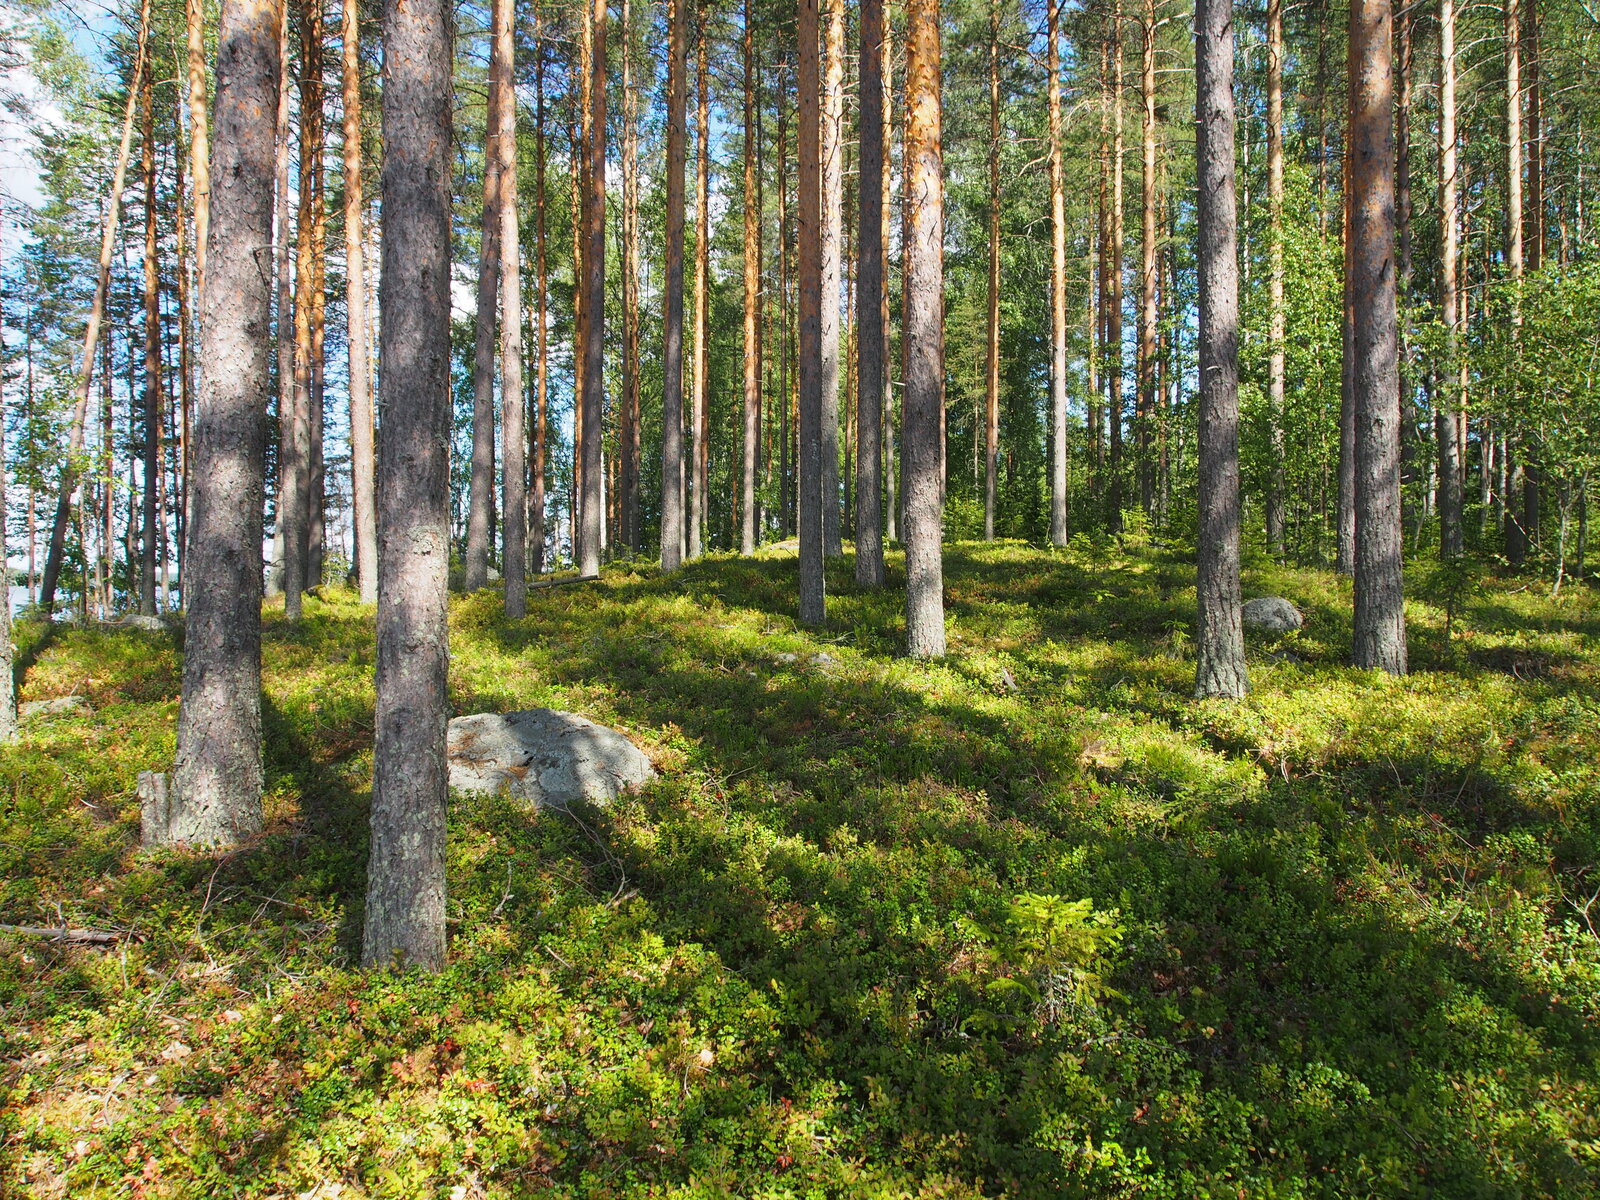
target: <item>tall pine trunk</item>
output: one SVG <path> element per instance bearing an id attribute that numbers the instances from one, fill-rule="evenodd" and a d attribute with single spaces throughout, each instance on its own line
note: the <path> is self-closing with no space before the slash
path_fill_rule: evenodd
<path id="1" fill-rule="evenodd" d="M 224 0 L 218 25 L 216 167 L 223 184 L 212 207 L 208 259 L 201 296 L 199 386 L 193 425 L 190 540 L 185 562 L 186 644 L 170 809 L 146 838 L 195 844 L 237 844 L 259 832 L 262 822 L 260 618 L 266 423 L 269 398 L 272 283 L 257 255 L 272 238 L 275 164 L 275 118 L 280 80 L 280 33 L 275 0 Z"/>
<path id="2" fill-rule="evenodd" d="M 1268 72 L 1268 117 L 1267 122 L 1270 238 L 1269 253 L 1269 308 L 1270 331 L 1268 409 L 1270 458 L 1265 509 L 1265 521 L 1269 553 L 1280 559 L 1286 555 L 1285 387 L 1286 359 L 1285 265 L 1283 239 L 1284 178 L 1283 77 L 1284 55 L 1283 0 L 1269 0 L 1267 36 Z"/>
<path id="3" fill-rule="evenodd" d="M 826 617 L 824 568 L 825 392 L 826 380 L 823 328 L 831 299 L 824 290 L 824 110 L 819 56 L 820 26 L 819 0 L 798 0 L 798 219 L 797 242 L 798 305 L 798 452 L 799 620 L 807 625 L 821 625 Z"/>
<path id="4" fill-rule="evenodd" d="M 857 448 L 856 463 L 855 578 L 858 585 L 873 589 L 884 585 L 881 478 L 881 440 L 884 404 L 885 323 L 882 318 L 885 264 L 884 245 L 884 209 L 885 149 L 883 55 L 885 17 L 883 0 L 863 0 L 860 15 L 860 152 L 857 289 Z"/>
<path id="5" fill-rule="evenodd" d="M 740 504 L 740 553 L 753 555 L 757 544 L 757 493 L 761 406 L 762 349 L 761 338 L 761 212 L 758 196 L 758 158 L 755 87 L 755 28 L 753 0 L 745 0 L 742 37 L 743 77 L 743 136 L 744 169 L 743 266 L 744 301 L 743 348 L 744 393 Z"/>
<path id="6" fill-rule="evenodd" d="M 1517 293 L 1524 276 L 1523 136 L 1521 62 L 1522 40 L 1520 0 L 1505 0 L 1505 130 L 1506 152 L 1505 263 L 1511 286 L 1510 338 L 1514 359 L 1520 352 L 1521 301 Z M 1533 534 L 1526 524 L 1526 446 L 1522 439 L 1508 434 L 1506 452 L 1510 484 L 1505 495 L 1505 549 L 1511 567 L 1519 569 L 1524 565 Z M 1514 388 L 1504 401 L 1514 413 L 1519 401 Z"/>
<path id="7" fill-rule="evenodd" d="M 1112 128 L 1109 286 L 1107 300 L 1107 333 L 1108 357 L 1106 385 L 1108 390 L 1108 524 L 1111 532 L 1121 534 L 1123 526 L 1123 427 L 1125 412 L 1123 385 L 1123 264 L 1124 242 L 1124 146 L 1122 100 L 1124 85 L 1121 21 L 1121 0 L 1114 0 L 1110 31 L 1112 78 Z"/>
<path id="8" fill-rule="evenodd" d="M 844 168 L 843 108 L 845 0 L 823 0 L 826 18 L 823 33 L 823 81 L 820 136 L 822 208 L 821 273 L 822 300 L 820 334 L 822 405 L 820 416 L 824 553 L 829 557 L 842 554 L 839 422 L 840 373 L 841 369 L 839 304 L 841 277 Z"/>
<path id="9" fill-rule="evenodd" d="M 1240 570 L 1240 487 L 1238 445 L 1238 280 L 1234 160 L 1233 37 L 1228 0 L 1199 0 L 1195 14 L 1196 42 L 1199 322 L 1199 512 L 1197 546 L 1197 696 L 1239 698 L 1249 690 L 1241 615 Z"/>
<path id="10" fill-rule="evenodd" d="M 446 0 L 384 0 L 384 31 L 382 264 L 380 302 L 379 584 L 374 769 L 363 953 L 365 966 L 439 969 L 445 958 L 445 805 L 447 794 L 446 724 L 450 709 L 446 690 L 449 541 L 450 317 L 451 9 Z"/>
<path id="11" fill-rule="evenodd" d="M 291 120 L 290 0 L 279 0 L 279 96 L 275 127 L 274 212 L 273 246 L 275 293 L 274 309 L 275 365 L 279 437 L 276 471 L 277 498 L 275 507 L 272 555 L 265 586 L 268 594 L 282 593 L 285 562 L 282 425 L 292 412 L 294 403 L 293 273 L 288 242 L 291 229 L 289 197 Z"/>
<path id="12" fill-rule="evenodd" d="M 639 484 L 640 456 L 639 363 L 639 302 L 638 99 L 633 77 L 634 34 L 631 0 L 623 0 L 621 16 L 623 125 L 622 170 L 623 199 L 621 263 L 623 278 L 623 323 L 621 416 L 619 433 L 620 451 L 619 540 L 636 554 L 642 547 Z"/>
<path id="13" fill-rule="evenodd" d="M 1459 213 L 1457 160 L 1455 15 L 1454 0 L 1439 0 L 1440 80 L 1440 121 L 1439 125 L 1440 199 L 1442 242 L 1440 254 L 1440 295 L 1448 364 L 1456 363 L 1460 344 L 1460 321 L 1458 309 Z M 1446 558 L 1462 553 L 1462 488 L 1456 407 L 1445 400 L 1451 390 L 1448 385 L 1438 391 L 1441 398 L 1436 419 L 1438 457 L 1441 554 Z"/>
<path id="14" fill-rule="evenodd" d="M 1046 0 L 1047 24 L 1046 56 L 1048 121 L 1047 146 L 1050 206 L 1051 245 L 1050 388 L 1049 417 L 1050 443 L 1050 538 L 1054 546 L 1065 546 L 1068 535 L 1068 513 L 1067 478 L 1068 443 L 1066 283 L 1066 231 L 1062 147 L 1062 103 L 1060 73 L 1059 32 L 1060 0 Z"/>
<path id="15" fill-rule="evenodd" d="M 466 591 L 476 591 L 486 585 L 494 518 L 494 491 L 496 468 L 494 388 L 495 370 L 496 305 L 499 292 L 501 223 L 501 157 L 498 150 L 501 110 L 508 96 L 498 82 L 496 65 L 491 61 L 485 136 L 482 216 L 480 226 L 480 248 L 475 304 L 473 375 L 472 445 L 463 580 Z M 498 39 L 491 30 L 491 60 L 498 49 Z"/>
<path id="16" fill-rule="evenodd" d="M 1155 51 L 1156 23 L 1155 0 L 1145 0 L 1142 30 L 1141 79 L 1142 122 L 1140 319 L 1138 329 L 1136 424 L 1137 473 L 1141 508 L 1147 518 L 1153 517 L 1155 509 L 1154 430 L 1156 416 L 1157 308 L 1157 158 L 1156 121 L 1157 111 Z"/>
<path id="17" fill-rule="evenodd" d="M 353 548 L 361 598 L 365 603 L 377 600 L 374 434 L 371 390 L 370 333 L 366 305 L 360 52 L 359 0 L 343 0 L 342 37 L 344 208 L 346 270 L 348 381 L 351 456 Z"/>
<path id="18" fill-rule="evenodd" d="M 687 45 L 687 0 L 667 0 L 668 34 L 666 228 L 666 252 L 663 310 L 663 402 L 662 431 L 661 565 L 664 570 L 675 570 L 681 565 L 685 548 L 683 402 L 683 261 L 686 137 Z"/>
<path id="19" fill-rule="evenodd" d="M 938 0 L 908 0 L 907 31 L 905 170 L 910 203 L 910 238 L 905 247 L 908 304 L 905 337 L 908 345 L 904 417 L 904 455 L 907 653 L 914 658 L 937 658 L 946 653 L 942 588 L 942 497 L 940 427 L 943 393 L 943 188 L 941 142 L 941 47 Z"/>
<path id="20" fill-rule="evenodd" d="M 546 497 L 547 493 L 549 364 L 548 357 L 548 274 L 546 208 L 546 124 L 544 77 L 545 52 L 540 11 L 534 6 L 535 104 L 534 152 L 535 156 L 534 208 L 535 230 L 535 329 L 537 365 L 536 409 L 533 422 L 532 459 L 528 517 L 530 570 L 535 574 L 543 573 L 547 566 L 546 539 Z"/>
<path id="21" fill-rule="evenodd" d="M 1392 14 L 1390 0 L 1351 0 L 1349 74 L 1351 91 L 1349 140 L 1350 182 L 1349 219 L 1353 367 L 1352 382 L 1356 430 L 1354 663 L 1360 667 L 1404 675 L 1407 665 L 1402 568 L 1403 534 L 1401 502 L 1397 319 L 1395 289 L 1394 155 L 1392 59 Z"/>
<path id="22" fill-rule="evenodd" d="M 490 87 L 500 94 L 493 145 L 497 161 L 497 216 L 499 223 L 500 358 L 502 445 L 502 568 L 505 615 L 516 620 L 526 615 L 527 567 L 525 396 L 523 382 L 522 304 L 516 114 L 514 0 L 495 0 L 493 7 L 493 43 Z"/>
<path id="23" fill-rule="evenodd" d="M 207 262 L 210 201 L 210 156 L 206 85 L 206 55 L 203 0 L 185 0 L 188 89 L 188 102 L 190 114 L 190 169 L 194 192 L 194 208 L 196 287 L 203 293 Z"/>
<path id="24" fill-rule="evenodd" d="M 139 612 L 143 615 L 155 615 L 158 559 L 158 495 L 162 468 L 161 344 L 160 291 L 157 224 L 157 186 L 154 135 L 153 72 L 145 72 L 141 89 L 142 127 L 141 165 L 145 184 L 143 278 L 144 337 L 143 468 L 141 499 L 142 528 Z"/>
<path id="25" fill-rule="evenodd" d="M 580 574 L 591 575 L 599 572 L 603 535 L 604 510 L 602 471 L 602 413 L 604 383 L 606 71 L 606 40 L 608 16 L 605 0 L 592 0 L 592 44 L 589 67 L 584 217 L 583 289 L 585 296 L 583 396 L 581 400 L 582 442 Z"/>
<path id="26" fill-rule="evenodd" d="M 986 371 L 984 418 L 984 538 L 989 541 L 995 538 L 998 479 L 999 421 L 999 371 L 1000 201 L 1000 50 L 999 45 L 1000 13 L 998 0 L 991 0 L 989 18 L 989 103 L 990 135 L 988 153 L 989 188 Z M 1063 296 L 1061 300 L 1063 323 L 1065 305 Z M 1057 435 L 1063 451 L 1065 439 Z M 1065 248 L 1062 244 L 1064 267 Z"/>
<path id="27" fill-rule="evenodd" d="M 691 465 L 689 477 L 688 557 L 692 559 L 702 556 L 708 504 L 706 493 L 708 414 L 707 370 L 708 366 L 709 215 L 709 96 L 707 15 L 702 11 L 699 23 L 696 53 L 696 159 L 694 290 L 691 403 Z"/>

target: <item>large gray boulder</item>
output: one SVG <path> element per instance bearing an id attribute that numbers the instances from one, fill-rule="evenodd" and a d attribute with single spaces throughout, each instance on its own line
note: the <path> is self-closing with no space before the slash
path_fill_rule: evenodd
<path id="1" fill-rule="evenodd" d="M 467 793 L 490 794 L 506 791 L 535 808 L 550 807 L 561 809 L 580 799 L 603 804 L 656 776 L 648 759 L 625 735 L 575 714 L 547 708 L 505 713 L 484 713 L 453 718 L 448 727 L 449 784 L 452 789 Z"/>
<path id="2" fill-rule="evenodd" d="M 1245 602 L 1242 607 L 1242 621 L 1245 631 L 1276 635 L 1281 635 L 1300 629 L 1304 623 L 1301 613 L 1290 601 L 1280 597 L 1258 597 Z"/>

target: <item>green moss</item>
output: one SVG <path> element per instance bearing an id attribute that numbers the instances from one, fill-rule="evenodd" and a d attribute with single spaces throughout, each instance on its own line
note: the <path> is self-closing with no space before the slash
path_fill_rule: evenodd
<path id="1" fill-rule="evenodd" d="M 453 600 L 450 688 L 458 711 L 553 705 L 626 729 L 658 763 L 661 781 L 610 810 L 534 819 L 499 798 L 454 801 L 450 829 L 451 964 L 439 977 L 368 977 L 353 971 L 363 888 L 373 700 L 371 610 L 337 589 L 311 600 L 298 627 L 269 610 L 264 639 L 269 829 L 252 847 L 221 856 L 138 852 L 135 774 L 170 762 L 182 648 L 170 634 L 22 628 L 23 699 L 83 694 L 94 711 L 34 722 L 0 757 L 0 921 L 130 930 L 109 949 L 1 935 L 0 1190 L 32 1195 L 607 1196 L 1582 1196 L 1600 1189 L 1600 902 L 1591 902 L 1600 843 L 1600 607 L 1581 589 L 1551 599 L 1486 578 L 1445 609 L 1411 601 L 1414 675 L 1395 681 L 1347 668 L 1349 584 L 1329 574 L 1253 563 L 1246 594 L 1285 594 L 1309 616 L 1306 630 L 1250 650 L 1255 693 L 1244 703 L 1192 702 L 1192 572 L 1172 553 L 1087 542 L 1053 553 L 1016 542 L 948 547 L 949 659 L 929 666 L 900 659 L 901 594 L 856 591 L 847 561 L 830 565 L 830 625 L 818 633 L 795 624 L 793 552 L 699 561 L 669 579 L 619 567 L 599 583 L 535 592 L 526 621 L 505 622 L 491 592 Z"/>

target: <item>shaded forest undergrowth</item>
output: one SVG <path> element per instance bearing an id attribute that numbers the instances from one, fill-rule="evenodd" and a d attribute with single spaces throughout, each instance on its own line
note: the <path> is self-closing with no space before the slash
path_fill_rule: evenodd
<path id="1" fill-rule="evenodd" d="M 1465 595 L 1446 642 L 1444 609 L 1410 602 L 1412 677 L 1396 680 L 1347 669 L 1349 585 L 1328 573 L 1249 564 L 1245 595 L 1286 594 L 1309 616 L 1306 630 L 1250 650 L 1255 695 L 1243 704 L 1191 701 L 1193 572 L 1175 553 L 1086 545 L 1055 553 L 1006 542 L 946 548 L 950 658 L 932 667 L 899 658 L 901 593 L 856 591 L 847 561 L 831 565 L 829 628 L 797 630 L 793 552 L 700 561 L 668 579 L 615 567 L 598 583 L 533 592 L 528 620 L 508 624 L 491 592 L 453 600 L 451 694 L 458 712 L 554 705 L 624 728 L 656 761 L 661 781 L 612 810 L 533 818 L 503 800 L 454 801 L 450 820 L 451 966 L 432 979 L 356 973 L 372 738 L 372 615 L 345 592 L 324 591 L 294 629 L 271 611 L 265 632 L 269 832 L 227 856 L 138 852 L 134 778 L 172 756 L 182 648 L 174 635 L 103 629 L 22 632 L 23 700 L 82 694 L 94 711 L 32 720 L 0 761 L 0 922 L 127 931 L 112 945 L 69 945 L 0 932 L 0 1193 L 46 1196 L 1071 1196 L 1594 1195 L 1600 1176 L 1600 602 L 1492 579 Z"/>

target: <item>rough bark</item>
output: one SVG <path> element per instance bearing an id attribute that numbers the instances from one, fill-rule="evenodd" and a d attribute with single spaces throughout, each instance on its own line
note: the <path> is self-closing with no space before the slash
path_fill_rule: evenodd
<path id="1" fill-rule="evenodd" d="M 761 411 L 762 346 L 761 341 L 761 213 L 758 196 L 758 157 L 755 88 L 755 24 L 753 0 L 744 0 L 742 47 L 743 69 L 743 144 L 744 166 L 743 265 L 744 302 L 743 347 L 744 394 L 740 505 L 740 553 L 753 555 L 757 544 L 757 482 Z"/>
<path id="2" fill-rule="evenodd" d="M 0 603 L 0 745 L 13 741 L 17 733 L 17 715 L 16 696 L 13 680 L 13 661 L 14 657 L 10 595 L 10 572 L 6 567 L 6 595 Z M 4 426 L 0 422 L 0 564 L 8 564 L 6 528 L 9 519 Z M 0 325 L 4 320 L 4 314 L 0 311 Z"/>
<path id="3" fill-rule="evenodd" d="M 1121 33 L 1121 0 L 1115 0 L 1110 31 L 1112 79 L 1112 131 L 1109 288 L 1107 298 L 1107 372 L 1109 444 L 1108 449 L 1108 527 L 1114 534 L 1122 532 L 1123 478 L 1122 460 L 1125 405 L 1123 387 L 1123 274 L 1124 232 L 1124 146 L 1122 100 L 1124 85 Z"/>
<path id="4" fill-rule="evenodd" d="M 1523 245 L 1525 270 L 1533 275 L 1540 271 L 1543 259 L 1544 219 L 1542 127 L 1542 104 L 1539 57 L 1539 25 L 1537 0 L 1523 0 L 1526 10 L 1521 26 L 1526 89 L 1524 158 L 1526 165 L 1526 190 L 1523 208 Z M 1523 528 L 1530 545 L 1538 546 L 1541 534 L 1541 493 L 1544 473 L 1538 459 L 1541 430 L 1534 428 L 1525 444 L 1524 485 L 1522 496 Z"/>
<path id="5" fill-rule="evenodd" d="M 1249 691 L 1241 615 L 1240 566 L 1240 488 L 1238 446 L 1238 281 L 1234 168 L 1233 37 L 1228 0 L 1199 0 L 1195 13 L 1196 41 L 1199 322 L 1199 506 L 1197 540 L 1196 696 L 1237 698 Z"/>
<path id="6" fill-rule="evenodd" d="M 583 453 L 580 574 L 598 574 L 603 541 L 602 414 L 604 383 L 606 69 L 606 40 L 608 17 L 606 0 L 592 0 L 592 45 L 588 99 L 588 132 L 584 218 L 584 263 L 585 316 L 583 353 L 585 366 L 582 401 Z"/>
<path id="7" fill-rule="evenodd" d="M 664 570 L 676 570 L 682 563 L 685 546 L 682 361 L 684 198 L 686 146 L 687 38 L 686 0 L 667 0 L 668 39 L 666 226 L 666 256 L 663 307 L 663 406 L 662 429 L 661 565 Z"/>
<path id="8" fill-rule="evenodd" d="M 999 410 L 999 364 L 1000 209 L 1001 197 L 1000 170 L 1000 50 L 999 43 L 1000 13 L 998 0 L 991 0 L 989 26 L 989 106 L 990 132 L 988 162 L 989 186 L 987 310 L 984 427 L 984 538 L 991 541 L 995 536 L 998 478 Z M 1057 440 L 1064 451 L 1066 440 L 1058 435 Z M 1060 302 L 1064 322 L 1064 295 Z M 1063 242 L 1062 249 L 1064 267 L 1065 247 Z"/>
<path id="9" fill-rule="evenodd" d="M 1284 288 L 1285 267 L 1283 241 L 1284 169 L 1283 123 L 1283 69 L 1284 61 L 1283 0 L 1269 0 L 1267 14 L 1268 96 L 1267 132 L 1268 156 L 1270 241 L 1269 252 L 1269 281 L 1270 331 L 1268 406 L 1270 452 L 1265 509 L 1265 521 L 1269 553 L 1280 559 L 1286 555 L 1285 395 L 1286 355 L 1285 350 L 1286 322 Z"/>
<path id="10" fill-rule="evenodd" d="M 1056 0 L 1046 0 L 1047 22 L 1046 68 L 1047 79 L 1047 147 L 1051 224 L 1051 296 L 1049 429 L 1050 433 L 1050 535 L 1053 546 L 1065 546 L 1068 537 L 1067 446 L 1068 405 L 1067 401 L 1066 232 L 1062 146 L 1062 98 L 1061 94 L 1059 36 L 1060 3 Z"/>
<path id="11" fill-rule="evenodd" d="M 1510 331 L 1513 357 L 1519 353 L 1522 309 L 1516 292 L 1524 277 L 1523 138 L 1521 59 L 1522 47 L 1521 0 L 1505 0 L 1504 15 L 1506 102 L 1505 128 L 1506 156 L 1505 264 L 1512 288 Z M 1526 496 L 1525 447 L 1519 437 L 1508 436 L 1507 456 L 1513 483 L 1506 496 L 1505 549 L 1512 568 L 1522 568 L 1532 539 L 1521 500 Z M 1506 400 L 1513 409 L 1518 400 L 1514 392 Z"/>
<path id="12" fill-rule="evenodd" d="M 1337 469 L 1336 514 L 1336 571 L 1349 576 L 1354 570 L 1356 526 L 1355 503 L 1356 473 L 1356 409 L 1354 376 L 1356 369 L 1356 357 L 1352 287 L 1354 267 L 1350 237 L 1352 218 L 1350 199 L 1352 190 L 1350 138 L 1347 137 L 1343 159 L 1341 192 L 1343 213 L 1340 232 L 1344 265 L 1342 305 L 1341 351 L 1340 435 Z"/>
<path id="13" fill-rule="evenodd" d="M 325 131 L 320 101 L 322 93 L 321 14 L 319 10 L 317 149 L 312 168 L 313 210 L 312 235 L 312 271 L 310 325 L 310 364 L 307 418 L 308 438 L 307 482 L 307 587 L 321 585 L 324 572 L 325 508 L 324 412 L 326 363 L 325 345 L 327 206 L 325 200 Z"/>
<path id="14" fill-rule="evenodd" d="M 371 386 L 370 339 L 365 283 L 363 159 L 361 141 L 360 36 L 358 0 L 342 0 L 342 40 L 344 212 L 347 293 L 348 394 L 350 403 L 353 546 L 361 600 L 375 602 L 377 594 L 374 435 Z"/>
<path id="15" fill-rule="evenodd" d="M 839 421 L 840 371 L 840 319 L 839 308 L 844 185 L 843 156 L 844 36 L 845 0 L 823 0 L 826 18 L 823 36 L 823 80 L 820 139 L 822 208 L 821 215 L 821 289 L 822 299 L 820 336 L 822 403 L 820 419 L 822 470 L 823 538 L 825 555 L 838 557 L 842 552 Z"/>
<path id="16" fill-rule="evenodd" d="M 447 793 L 446 724 L 450 709 L 446 692 L 449 531 L 448 497 L 450 260 L 451 8 L 445 0 L 384 0 L 382 283 L 380 293 L 379 594 L 377 628 L 375 759 L 363 951 L 365 966 L 438 970 L 445 958 L 445 804 Z"/>
<path id="17" fill-rule="evenodd" d="M 1392 13 L 1390 0 L 1353 0 L 1350 13 L 1350 258 L 1354 367 L 1352 379 L 1356 427 L 1354 662 L 1359 667 L 1405 674 L 1407 663 L 1402 586 L 1403 525 L 1401 505 L 1397 322 L 1395 288 L 1394 152 L 1392 57 Z"/>
<path id="18" fill-rule="evenodd" d="M 1440 82 L 1440 112 L 1439 137 L 1441 233 L 1440 270 L 1441 315 L 1446 339 L 1446 361 L 1453 364 L 1458 357 L 1460 323 L 1458 309 L 1459 210 L 1457 165 L 1455 12 L 1453 0 L 1439 0 Z M 1463 551 L 1462 518 L 1462 483 L 1456 406 L 1441 402 L 1436 417 L 1436 438 L 1438 447 L 1440 554 L 1448 559 Z M 1449 397 L 1450 387 L 1440 389 L 1440 397 Z"/>
<path id="19" fill-rule="evenodd" d="M 276 386 L 280 444 L 284 415 L 292 413 L 294 402 L 293 271 L 289 249 L 290 223 L 289 182 L 290 175 L 291 99 L 290 2 L 279 0 L 279 98 L 275 129 L 273 266 L 275 286 L 274 319 Z M 274 595 L 282 592 L 284 567 L 283 468 L 280 445 L 276 484 L 277 488 L 271 560 L 267 573 L 266 592 Z"/>
<path id="20" fill-rule="evenodd" d="M 895 442 L 893 390 L 890 375 L 891 351 L 891 306 L 889 269 L 890 229 L 893 211 L 891 191 L 892 179 L 890 140 L 893 123 L 893 56 L 891 23 L 886 19 L 881 23 L 882 37 L 881 66 L 883 161 L 881 188 L 881 237 L 880 260 L 883 265 L 879 304 L 882 356 L 880 371 L 880 392 L 883 400 L 880 427 L 882 446 L 881 462 L 882 498 L 881 511 L 885 539 L 892 543 L 897 537 L 898 503 L 896 483 L 897 456 Z"/>
<path id="21" fill-rule="evenodd" d="M 236 844 L 261 830 L 260 618 L 266 422 L 269 399 L 272 284 L 257 255 L 271 241 L 274 203 L 275 130 L 281 50 L 275 0 L 225 0 L 218 25 L 216 184 L 201 305 L 199 385 L 193 428 L 190 543 L 185 566 L 186 631 L 182 698 L 177 727 L 177 752 L 164 831 L 170 840 L 195 844 Z"/>
<path id="22" fill-rule="evenodd" d="M 942 506 L 940 431 L 943 385 L 943 192 L 941 138 L 941 51 L 938 0 L 908 0 L 907 31 L 905 170 L 910 203 L 910 238 L 904 248 L 908 303 L 905 336 L 908 346 L 903 428 L 904 457 L 907 653 L 914 658 L 936 658 L 946 653 L 942 590 Z"/>
<path id="23" fill-rule="evenodd" d="M 885 323 L 882 318 L 884 291 L 884 205 L 885 151 L 883 53 L 885 17 L 883 0 L 863 0 L 860 15 L 860 101 L 859 198 L 857 289 L 857 447 L 856 460 L 855 581 L 861 587 L 878 588 L 884 584 L 881 477 L 881 437 L 884 402 Z"/>
<path id="24" fill-rule="evenodd" d="M 144 337 L 143 410 L 143 471 L 141 495 L 142 530 L 139 611 L 142 615 L 155 615 L 158 547 L 158 495 L 162 471 L 161 332 L 157 218 L 157 188 L 154 134 L 153 72 L 145 72 L 141 89 L 142 129 L 141 165 L 145 184 L 143 276 Z"/>
<path id="25" fill-rule="evenodd" d="M 799 620 L 808 625 L 821 625 L 826 617 L 824 569 L 824 419 L 827 376 L 824 367 L 823 329 L 828 302 L 824 292 L 824 164 L 823 100 L 819 56 L 820 21 L 819 0 L 798 0 L 798 198 L 797 263 L 798 285 L 798 452 Z"/>
<path id="26" fill-rule="evenodd" d="M 500 361 L 502 445 L 502 570 L 505 614 L 515 620 L 526 615 L 527 567 L 525 395 L 523 381 L 522 305 L 515 81 L 515 0 L 494 0 L 491 88 L 501 93 L 493 144 L 497 162 L 497 217 L 499 225 Z"/>
<path id="27" fill-rule="evenodd" d="M 707 473 L 708 395 L 707 391 L 708 347 L 709 240 L 710 236 L 709 199 L 709 146 L 708 32 L 704 13 L 699 23 L 696 54 L 696 157 L 694 296 L 692 340 L 691 427 L 687 542 L 689 559 L 702 556 L 707 515 Z"/>

